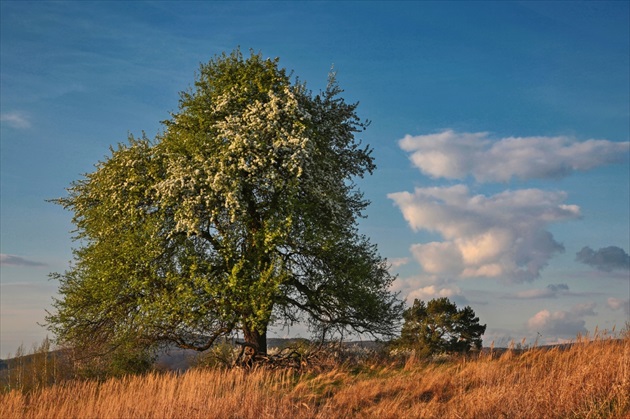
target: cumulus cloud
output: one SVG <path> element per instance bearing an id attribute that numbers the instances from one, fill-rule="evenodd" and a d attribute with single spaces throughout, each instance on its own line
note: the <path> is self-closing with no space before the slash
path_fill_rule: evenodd
<path id="1" fill-rule="evenodd" d="M 566 284 L 549 284 L 546 288 L 540 289 L 533 289 L 521 291 L 509 296 L 508 298 L 523 299 L 555 298 L 560 294 L 567 293 L 569 290 L 569 286 Z"/>
<path id="2" fill-rule="evenodd" d="M 575 171 L 585 171 L 599 166 L 622 161 L 627 158 L 630 147 L 630 142 L 618 142 L 590 139 L 582 142 L 567 136 L 547 137 L 543 136 L 531 137 L 509 137 L 492 140 L 487 132 L 469 133 L 459 133 L 449 129 L 440 133 L 415 136 L 407 135 L 398 142 L 402 149 L 411 153 L 410 158 L 413 164 L 425 174 L 434 178 L 463 179 L 470 175 L 480 182 L 509 182 L 512 178 L 527 179 L 544 179 L 565 177 Z"/>
<path id="3" fill-rule="evenodd" d="M 399 208 L 412 229 L 416 231 L 424 230 L 440 233 L 444 241 L 412 245 L 411 252 L 427 274 L 458 278 L 481 277 L 494 277 L 516 282 L 530 281 L 538 277 L 553 255 L 564 250 L 563 245 L 557 242 L 545 227 L 550 223 L 580 218 L 579 206 L 564 204 L 566 193 L 529 189 L 503 192 L 492 196 L 472 195 L 464 184 L 448 187 L 416 188 L 414 193 L 406 192 L 393 193 L 388 195 Z"/>
<path id="4" fill-rule="evenodd" d="M 605 247 L 595 251 L 587 246 L 576 253 L 576 260 L 583 263 L 591 266 L 601 271 L 610 272 L 614 270 L 630 270 L 630 255 L 621 248 L 614 246 Z"/>
<path id="5" fill-rule="evenodd" d="M 626 315 L 630 316 L 630 300 L 625 300 L 617 298 L 611 297 L 612 298 L 608 298 L 607 303 L 608 307 L 614 310 L 622 310 Z"/>
<path id="6" fill-rule="evenodd" d="M 12 266 L 17 267 L 15 266 L 30 267 L 42 267 L 47 265 L 37 261 L 27 259 L 19 256 L 7 254 L 0 254 L 0 265 L 5 266 Z"/>
<path id="7" fill-rule="evenodd" d="M 31 123 L 28 117 L 24 114 L 20 112 L 11 112 L 7 113 L 0 114 L 0 122 L 5 123 L 12 128 L 21 129 L 31 128 Z"/>
<path id="8" fill-rule="evenodd" d="M 530 318 L 527 323 L 527 327 L 531 331 L 540 333 L 544 335 L 549 335 L 572 338 L 578 335 L 587 333 L 585 317 L 597 315 L 594 310 L 595 303 L 586 303 L 574 306 L 570 311 L 558 311 L 552 312 L 546 309 L 540 311 Z"/>

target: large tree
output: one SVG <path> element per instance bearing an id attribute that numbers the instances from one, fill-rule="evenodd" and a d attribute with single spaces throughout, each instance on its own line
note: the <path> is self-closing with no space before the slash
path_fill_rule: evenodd
<path id="1" fill-rule="evenodd" d="M 368 204 L 354 181 L 376 169 L 370 149 L 354 137 L 368 125 L 356 115 L 356 104 L 345 103 L 333 74 L 325 91 L 315 95 L 272 60 L 253 53 L 246 59 L 239 50 L 218 56 L 201 66 L 193 88 L 181 93 L 179 108 L 164 125 L 164 132 L 153 140 L 132 138 L 112 149 L 110 156 L 96 166 L 96 170 L 70 185 L 68 196 L 55 201 L 73 212 L 78 246 L 72 267 L 63 274 L 53 274 L 60 282 L 60 296 L 46 320 L 60 341 L 76 345 L 88 344 L 113 348 L 130 342 L 151 349 L 164 343 L 201 351 L 209 348 L 217 338 L 240 330 L 247 344 L 266 353 L 266 335 L 269 325 L 307 320 L 314 326 L 341 328 L 361 333 L 392 335 L 403 307 L 388 289 L 393 279 L 374 245 L 357 230 L 357 221 Z"/>

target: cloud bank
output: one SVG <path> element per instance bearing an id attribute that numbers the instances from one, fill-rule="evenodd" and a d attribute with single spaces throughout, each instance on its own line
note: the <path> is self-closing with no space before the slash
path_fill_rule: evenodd
<path id="1" fill-rule="evenodd" d="M 440 233 L 444 241 L 412 245 L 411 252 L 426 273 L 452 278 L 494 277 L 513 282 L 533 281 L 554 254 L 564 251 L 563 245 L 557 242 L 546 228 L 550 223 L 580 218 L 579 206 L 564 204 L 566 193 L 529 189 L 503 192 L 492 196 L 472 195 L 464 184 L 449 187 L 416 188 L 414 193 L 404 192 L 392 193 L 388 195 L 400 209 L 405 219 L 414 231 L 425 230 Z"/>
<path id="2" fill-rule="evenodd" d="M 6 254 L 0 254 L 0 265 L 5 266 L 11 266 L 15 267 L 19 266 L 24 267 L 43 267 L 47 265 L 37 261 L 26 259 L 22 257 L 14 255 Z"/>
<path id="3" fill-rule="evenodd" d="M 417 187 L 413 191 L 395 192 L 388 195 L 413 231 L 427 231 L 439 236 L 438 240 L 411 245 L 410 253 L 423 269 L 419 275 L 398 281 L 398 289 L 410 301 L 416 298 L 426 300 L 442 296 L 466 300 L 456 282 L 471 278 L 494 278 L 505 283 L 526 283 L 537 279 L 554 255 L 564 252 L 564 247 L 549 231 L 554 223 L 581 219 L 581 207 L 567 203 L 567 192 L 534 188 L 498 191 L 496 185 L 484 189 L 484 194 L 472 193 L 467 184 L 475 182 L 478 190 L 481 184 L 556 179 L 609 164 L 627 162 L 630 150 L 630 143 L 593 139 L 582 141 L 566 136 L 548 136 L 492 138 L 488 132 L 460 133 L 449 129 L 435 134 L 414 136 L 407 135 L 398 142 L 401 149 L 409 153 L 409 160 L 425 175 L 434 179 L 434 187 Z M 564 311 L 541 310 L 529 319 L 527 326 L 530 330 L 546 334 L 574 338 L 577 334 L 586 332 L 584 316 L 595 315 L 592 303 Z M 596 251 L 586 247 L 577 253 L 577 260 L 605 271 L 630 269 L 630 257 L 622 248 L 610 247 Z M 572 295 L 567 284 L 551 284 L 544 288 L 531 289 L 509 294 L 505 298 L 526 300 L 555 298 Z M 624 301 L 610 300 L 607 305 L 612 309 L 626 310 Z M 457 185 L 440 186 L 439 179 L 460 180 Z"/>
<path id="4" fill-rule="evenodd" d="M 407 135 L 398 142 L 403 150 L 411 152 L 410 161 L 426 175 L 434 178 L 465 179 L 469 174 L 479 182 L 507 182 L 514 178 L 525 180 L 530 179 L 544 179 L 565 177 L 576 171 L 584 171 L 608 164 L 620 162 L 627 158 L 630 147 L 630 142 L 618 142 L 590 139 L 582 142 L 567 136 L 548 137 L 544 136 L 532 137 L 509 137 L 493 140 L 487 132 L 469 133 L 459 133 L 452 130 L 448 130 L 435 134 L 413 136 Z"/>
<path id="5" fill-rule="evenodd" d="M 576 261 L 578 261 L 593 267 L 601 271 L 610 272 L 614 270 L 630 270 L 630 255 L 621 248 L 614 246 L 605 247 L 595 251 L 587 246 L 581 249 L 576 255 Z"/>

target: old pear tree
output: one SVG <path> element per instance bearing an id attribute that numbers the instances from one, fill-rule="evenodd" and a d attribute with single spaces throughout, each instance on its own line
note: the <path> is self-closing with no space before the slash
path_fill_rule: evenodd
<path id="1" fill-rule="evenodd" d="M 278 59 L 271 60 L 254 53 L 246 57 L 238 50 L 218 56 L 200 67 L 194 86 L 181 93 L 179 108 L 164 124 L 164 130 L 154 140 L 130 137 L 127 143 L 119 144 L 96 169 L 71 185 L 68 196 L 54 201 L 73 212 L 77 243 L 71 267 L 64 273 L 52 275 L 60 281 L 60 294 L 46 320 L 59 341 L 76 347 L 92 345 L 109 350 L 132 343 L 150 351 L 166 344 L 203 352 L 220 337 L 240 332 L 248 344 L 265 353 L 267 330 L 272 325 L 308 321 L 312 325 L 387 336 L 392 334 L 402 311 L 401 302 L 388 289 L 393 280 L 375 246 L 358 232 L 357 223 L 368 203 L 354 181 L 376 169 L 370 149 L 354 136 L 368 126 L 356 114 L 356 104 L 345 103 L 333 74 L 326 89 L 315 95 L 278 65 Z"/>

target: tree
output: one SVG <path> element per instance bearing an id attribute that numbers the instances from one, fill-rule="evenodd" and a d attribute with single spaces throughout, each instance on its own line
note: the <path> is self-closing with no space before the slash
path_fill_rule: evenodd
<path id="1" fill-rule="evenodd" d="M 143 348 L 155 348 L 165 344 L 201 351 L 210 348 L 217 338 L 241 330 L 247 345 L 266 353 L 266 335 L 269 325 L 307 320 L 314 326 L 332 327 L 377 335 L 392 335 L 403 305 L 388 289 L 393 279 L 374 245 L 358 232 L 357 223 L 368 203 L 354 181 L 375 170 L 371 148 L 354 137 L 369 125 L 355 114 L 357 104 L 346 104 L 333 74 L 325 91 L 315 95 L 278 65 L 278 60 L 263 59 L 259 53 L 246 58 L 238 51 L 220 55 L 201 67 L 193 88 L 181 93 L 179 110 L 163 123 L 166 129 L 154 140 L 133 138 L 111 150 L 111 156 L 96 166 L 96 170 L 70 185 L 68 196 L 54 201 L 72 212 L 80 247 L 74 251 L 74 264 L 64 274 L 52 274 L 60 283 L 60 298 L 54 302 L 55 312 L 47 316 L 48 325 L 61 341 L 93 345 L 96 339 L 110 349 L 131 341 Z"/>
<path id="2" fill-rule="evenodd" d="M 451 302 L 447 297 L 437 299 L 433 299 L 426 304 L 422 300 L 415 299 L 413 305 L 404 311 L 403 315 L 404 321 L 400 337 L 397 342 L 399 346 L 417 349 L 421 354 L 426 355 L 447 352 L 467 352 L 473 349 L 479 350 L 482 346 L 481 336 L 485 333 L 486 325 L 480 325 L 479 320 L 470 306 L 458 310 L 455 303 Z"/>

